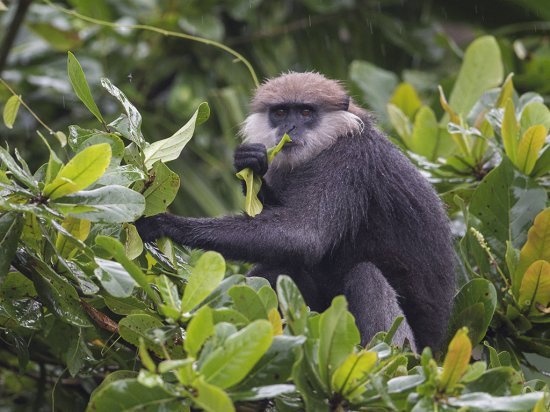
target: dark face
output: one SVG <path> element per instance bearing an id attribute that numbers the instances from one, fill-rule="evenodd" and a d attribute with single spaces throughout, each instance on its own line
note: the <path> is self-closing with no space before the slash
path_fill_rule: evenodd
<path id="1" fill-rule="evenodd" d="M 319 115 L 318 111 L 314 106 L 305 104 L 282 104 L 271 107 L 268 114 L 271 127 L 276 128 L 279 139 L 286 133 L 290 136 L 293 142 L 285 145 L 285 148 L 303 144 L 302 140 L 307 132 L 313 129 L 317 124 L 319 120 Z"/>

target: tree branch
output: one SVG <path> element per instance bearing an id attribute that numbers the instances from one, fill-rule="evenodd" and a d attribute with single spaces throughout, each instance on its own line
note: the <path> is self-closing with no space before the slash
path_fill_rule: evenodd
<path id="1" fill-rule="evenodd" d="M 12 19 L 0 45 L 0 76 L 3 71 L 5 67 L 9 53 L 16 38 L 17 34 L 27 12 L 29 7 L 33 0 L 18 0 L 17 7 L 15 13 Z"/>

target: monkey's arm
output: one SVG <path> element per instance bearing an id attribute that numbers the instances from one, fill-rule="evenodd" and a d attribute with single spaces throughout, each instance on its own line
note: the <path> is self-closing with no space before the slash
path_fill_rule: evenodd
<path id="1" fill-rule="evenodd" d="M 253 218 L 242 216 L 228 216 L 220 218 L 194 218 L 182 217 L 169 214 L 162 214 L 147 218 L 142 218 L 136 222 L 137 229 L 144 241 L 151 241 L 161 237 L 168 237 L 181 244 L 191 247 L 218 251 L 228 259 L 275 264 L 282 264 L 289 261 L 310 265 L 318 262 L 329 247 L 328 243 L 334 236 L 318 229 L 300 219 L 291 217 L 278 208 L 264 210 L 260 215 Z"/>

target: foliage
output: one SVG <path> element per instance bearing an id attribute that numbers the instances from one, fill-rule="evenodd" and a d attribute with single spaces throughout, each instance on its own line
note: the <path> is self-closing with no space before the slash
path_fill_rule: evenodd
<path id="1" fill-rule="evenodd" d="M 458 236 L 461 278 L 444 352 L 432 354 L 427 348 L 418 355 L 390 344 L 399 320 L 389 332 L 382 332 L 363 348 L 359 343 L 359 334 L 344 297 L 336 297 L 325 313 L 310 312 L 294 282 L 282 275 L 273 290 L 265 279 L 241 276 L 243 267 L 226 262 L 218 253 L 189 251 L 162 239 L 154 246 L 143 244 L 131 222 L 141 216 L 164 212 L 176 198 L 182 175 L 187 200 L 214 214 L 225 208 L 207 208 L 217 201 L 189 164 L 189 146 L 209 167 L 215 163 L 201 144 L 190 140 L 210 114 L 210 106 L 194 97 L 207 95 L 191 78 L 179 81 L 171 97 L 171 121 L 162 124 L 143 117 L 131 101 L 147 106 L 147 97 L 126 86 L 124 91 L 104 77 L 99 82 L 111 100 L 101 95 L 84 77 L 98 78 L 94 61 L 69 53 L 64 77 L 89 113 L 70 108 L 71 126 L 57 120 L 47 136 L 32 137 L 46 163 L 26 162 L 19 149 L 0 148 L 0 380 L 0 407 L 10 410 L 192 410 L 292 410 L 499 411 L 548 410 L 547 380 L 525 378 L 545 366 L 533 364 L 533 353 L 549 359 L 550 268 L 549 145 L 550 112 L 540 94 L 526 91 L 526 85 L 545 94 L 544 82 L 537 76 L 547 58 L 538 48 L 530 60 L 521 61 L 516 75 L 504 75 L 510 68 L 509 43 L 483 35 L 466 48 L 456 80 L 440 77 L 442 86 L 436 90 L 437 78 L 422 82 L 420 72 L 404 71 L 402 77 L 359 59 L 349 65 L 349 75 L 358 98 L 377 110 L 392 137 L 436 186 L 447 206 Z M 176 25 L 196 34 L 223 39 L 225 12 L 235 20 L 253 23 L 255 10 L 270 9 L 268 2 L 243 3 L 235 1 L 208 15 L 208 24 L 201 24 L 201 6 L 195 3 Z M 80 28 L 73 23 L 60 28 L 37 20 L 35 9 L 28 27 L 62 50 L 82 47 Z M 214 121 L 230 124 L 223 133 L 232 134 L 239 115 L 227 115 L 220 107 L 235 109 L 239 87 L 213 92 Z M 17 134 L 29 111 L 25 101 L 15 92 L 3 100 L 3 123 Z M 300 5 L 322 17 L 354 10 L 348 1 L 339 6 L 305 0 Z M 93 11 L 84 2 L 74 1 L 78 8 L 105 20 L 114 17 L 107 1 L 99 1 Z M 190 119 L 181 127 L 174 124 L 175 107 L 184 94 Z M 438 59 L 428 54 L 442 46 L 416 42 L 414 50 L 432 62 Z M 165 164 L 185 157 L 187 173 L 177 173 Z M 255 48 L 260 66 L 270 64 L 265 44 Z M 410 51 L 410 40 L 391 37 L 394 48 Z M 248 82 L 223 66 L 230 83 Z M 378 25 L 377 32 L 386 39 L 391 36 L 391 30 Z M 116 39 L 131 50 L 136 38 Z M 207 52 L 202 58 L 214 67 L 220 64 Z M 276 27 L 281 17 L 273 12 L 268 27 Z M 164 67 L 158 67 L 159 77 L 167 76 Z M 347 72 L 347 63 L 333 71 Z M 343 65 L 335 56 L 330 63 Z"/>

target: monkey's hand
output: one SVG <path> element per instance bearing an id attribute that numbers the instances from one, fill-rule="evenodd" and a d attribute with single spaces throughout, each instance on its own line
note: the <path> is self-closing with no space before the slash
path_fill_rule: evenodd
<path id="1" fill-rule="evenodd" d="M 237 147 L 234 156 L 234 166 L 236 171 L 238 172 L 246 168 L 250 168 L 255 173 L 262 176 L 268 171 L 268 159 L 266 146 L 262 144 L 244 144 Z"/>
<path id="2" fill-rule="evenodd" d="M 141 238 L 144 242 L 149 243 L 160 238 L 165 236 L 164 230 L 166 218 L 166 214 L 160 214 L 155 216 L 147 217 L 142 217 L 135 222 L 133 222 Z"/>

